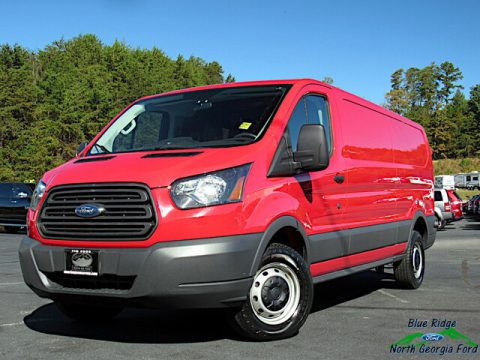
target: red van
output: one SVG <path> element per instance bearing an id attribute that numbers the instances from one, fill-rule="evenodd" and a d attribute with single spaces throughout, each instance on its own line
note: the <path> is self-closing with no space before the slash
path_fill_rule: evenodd
<path id="1" fill-rule="evenodd" d="M 432 246 L 436 236 L 435 226 L 431 151 L 422 126 L 381 107 L 327 84 L 309 79 L 225 84 L 176 91 L 139 99 L 124 110 L 72 160 L 46 173 L 34 192 L 28 216 L 28 236 L 22 241 L 19 251 L 24 280 L 39 296 L 52 299 L 66 315 L 79 320 L 97 320 L 115 316 L 126 306 L 193 308 L 232 308 L 234 326 L 247 336 L 256 339 L 278 339 L 294 335 L 304 323 L 313 303 L 313 284 L 392 263 L 395 277 L 404 287 L 417 288 L 422 284 L 425 268 L 424 250 Z"/>

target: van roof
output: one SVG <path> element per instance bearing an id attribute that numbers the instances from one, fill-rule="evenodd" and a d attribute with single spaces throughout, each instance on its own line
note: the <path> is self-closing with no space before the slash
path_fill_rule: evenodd
<path id="1" fill-rule="evenodd" d="M 219 84 L 207 85 L 170 91 L 168 92 L 143 97 L 139 100 L 149 99 L 161 95 L 169 95 L 192 91 L 204 90 L 222 88 L 226 88 L 242 86 L 282 85 L 289 84 L 300 87 L 311 84 L 315 84 L 323 86 L 330 89 L 333 89 L 342 96 L 361 105 L 366 106 L 374 110 L 390 117 L 408 124 L 416 128 L 423 129 L 419 124 L 385 108 L 361 97 L 324 82 L 310 78 L 300 78 L 296 79 L 268 80 L 236 82 Z"/>

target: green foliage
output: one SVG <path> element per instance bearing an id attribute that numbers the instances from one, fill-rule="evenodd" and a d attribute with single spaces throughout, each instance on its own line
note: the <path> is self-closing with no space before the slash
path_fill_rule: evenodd
<path id="1" fill-rule="evenodd" d="M 197 57 L 171 59 L 158 49 L 134 49 L 117 40 L 110 46 L 104 44 L 94 35 L 87 34 L 68 40 L 61 39 L 36 52 L 31 52 L 18 45 L 0 45 L 0 181 L 23 181 L 33 179 L 38 180 L 45 171 L 61 164 L 75 155 L 75 150 L 80 142 L 92 139 L 121 109 L 139 97 L 187 87 L 236 81 L 230 73 L 225 80 L 221 65 L 217 61 L 207 62 Z"/>
<path id="2" fill-rule="evenodd" d="M 462 200 L 468 200 L 473 197 L 473 196 L 478 194 L 478 190 L 474 190 L 462 189 L 457 188 L 456 191 L 456 193 L 460 196 Z"/>
<path id="3" fill-rule="evenodd" d="M 322 82 L 329 84 L 333 84 L 334 83 L 334 79 L 333 78 L 329 76 L 325 76 L 322 80 Z"/>
<path id="4" fill-rule="evenodd" d="M 457 83 L 464 77 L 459 68 L 446 61 L 438 66 L 434 63 L 422 69 L 416 68 L 400 69 L 391 74 L 391 89 L 386 95 L 387 107 L 391 110 L 396 112 L 419 123 L 425 128 L 433 153 L 434 159 L 453 158 L 459 158 L 480 155 L 480 85 L 474 86 L 469 94 L 471 99 L 467 100 L 461 91 L 462 86 Z"/>
<path id="5" fill-rule="evenodd" d="M 461 159 L 448 159 L 434 160 L 433 162 L 435 173 L 435 175 L 449 175 L 461 173 L 467 173 L 475 171 L 480 171 L 480 158 L 465 158 Z"/>

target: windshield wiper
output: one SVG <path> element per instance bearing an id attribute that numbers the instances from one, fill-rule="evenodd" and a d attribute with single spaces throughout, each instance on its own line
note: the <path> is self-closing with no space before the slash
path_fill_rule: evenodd
<path id="1" fill-rule="evenodd" d="M 111 151 L 109 150 L 104 146 L 97 143 L 95 143 L 94 146 L 95 147 L 101 150 L 103 154 L 104 153 L 111 153 Z"/>
<path id="2" fill-rule="evenodd" d="M 161 146 L 150 149 L 147 149 L 147 151 L 153 151 L 164 150 L 168 150 L 189 149 L 196 148 L 200 148 L 203 146 L 198 146 L 190 147 L 175 145 L 164 145 L 166 146 Z"/>

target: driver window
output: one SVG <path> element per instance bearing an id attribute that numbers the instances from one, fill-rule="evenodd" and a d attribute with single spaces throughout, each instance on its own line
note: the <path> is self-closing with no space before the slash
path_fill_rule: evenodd
<path id="1" fill-rule="evenodd" d="M 329 152 L 331 152 L 331 132 L 330 119 L 328 109 L 328 103 L 325 97 L 318 95 L 308 95 L 301 98 L 294 110 L 288 124 L 288 132 L 289 134 L 291 147 L 293 152 L 297 152 L 297 143 L 298 137 L 301 127 L 305 124 L 318 124 L 323 125 L 328 143 Z"/>
<path id="2" fill-rule="evenodd" d="M 306 110 L 305 97 L 302 97 L 296 106 L 292 114 L 288 124 L 288 130 L 292 152 L 295 153 L 297 150 L 297 142 L 299 133 L 302 126 L 307 123 L 307 117 Z"/>

